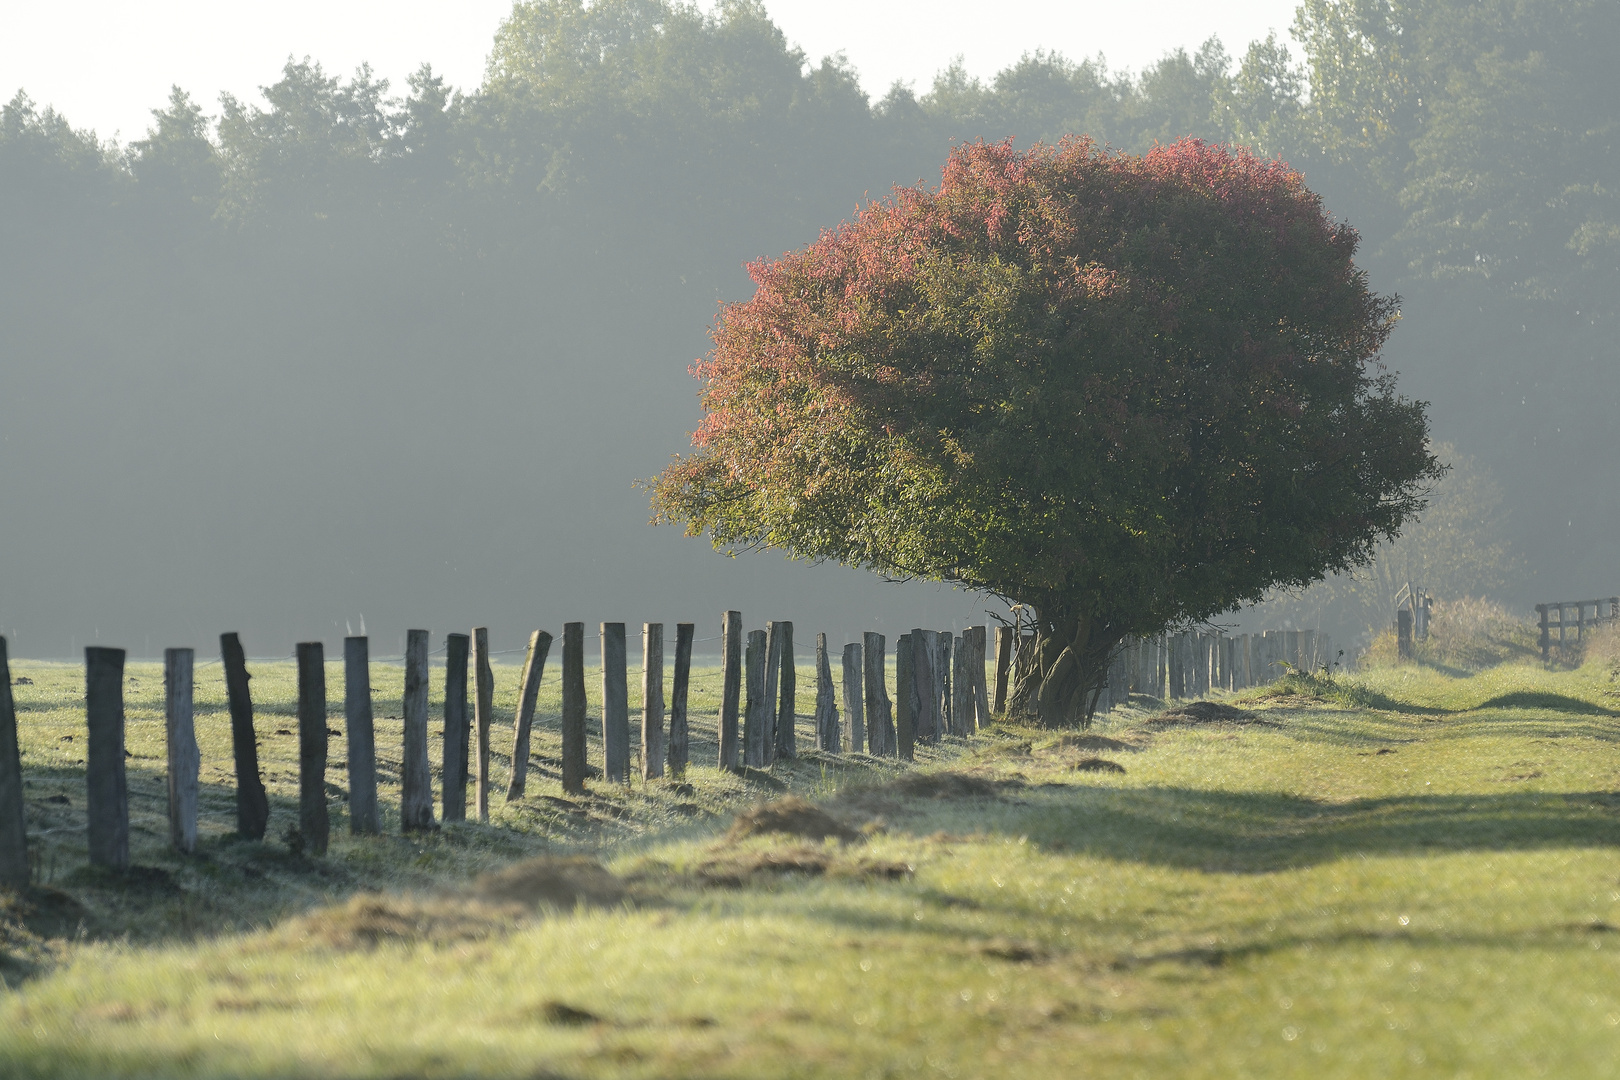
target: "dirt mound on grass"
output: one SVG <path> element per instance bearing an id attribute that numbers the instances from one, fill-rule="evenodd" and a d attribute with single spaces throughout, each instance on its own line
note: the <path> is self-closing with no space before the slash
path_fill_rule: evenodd
<path id="1" fill-rule="evenodd" d="M 917 798 L 946 799 L 991 799 L 1000 797 L 1014 782 L 997 780 L 957 772 L 936 772 L 932 773 L 912 773 L 899 777 L 886 787 L 890 792 Z"/>
<path id="2" fill-rule="evenodd" d="M 1078 735 L 1070 734 L 1061 737 L 1049 745 L 1048 749 L 1057 750 L 1068 749 L 1097 752 L 1140 752 L 1144 746 L 1099 735 Z"/>
<path id="3" fill-rule="evenodd" d="M 496 903 L 519 904 L 531 907 L 549 906 L 569 911 L 580 905 L 610 906 L 622 901 L 626 891 L 624 883 L 594 860 L 584 856 L 566 857 L 540 856 L 514 864 L 499 871 L 483 874 L 476 881 L 472 891 L 479 899 Z"/>
<path id="4" fill-rule="evenodd" d="M 344 951 L 371 951 L 384 944 L 410 944 L 420 942 L 439 944 L 483 940 L 505 932 L 518 923 L 525 912 L 515 905 L 491 905 L 465 899 L 430 899 L 367 893 L 352 898 L 344 904 L 313 911 L 286 924 L 276 938 Z"/>
<path id="5" fill-rule="evenodd" d="M 746 886 L 758 874 L 824 876 L 847 878 L 893 880 L 909 876 L 914 870 L 910 864 L 882 860 L 842 858 L 836 850 L 825 848 L 796 847 L 783 849 L 756 850 L 723 848 L 696 867 L 697 877 L 705 886 L 739 888 Z"/>
<path id="6" fill-rule="evenodd" d="M 1149 720 L 1150 724 L 1162 726 L 1222 723 L 1277 726 L 1274 721 L 1262 719 L 1254 713 L 1224 703 L 1208 701 L 1193 701 L 1167 711 Z"/>
<path id="7" fill-rule="evenodd" d="M 1124 774 L 1127 770 L 1117 763 L 1100 757 L 1089 757 L 1076 762 L 1072 768 L 1077 771 Z"/>
<path id="8" fill-rule="evenodd" d="M 821 842 L 830 837 L 846 843 L 859 839 L 861 834 L 802 798 L 789 796 L 750 809 L 738 815 L 725 838 L 727 842 L 734 843 L 747 837 L 770 834 L 787 835 Z"/>

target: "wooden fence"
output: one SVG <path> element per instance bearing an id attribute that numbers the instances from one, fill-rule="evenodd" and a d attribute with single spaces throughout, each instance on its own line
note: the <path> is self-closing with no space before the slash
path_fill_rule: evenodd
<path id="1" fill-rule="evenodd" d="M 1555 644 L 1561 651 L 1569 645 L 1583 643 L 1586 629 L 1620 619 L 1620 597 L 1548 603 L 1534 606 L 1539 618 L 1539 641 L 1543 662 L 1550 662 L 1552 649 Z M 1573 621 L 1568 617 L 1571 609 L 1576 613 Z M 1573 629 L 1573 643 L 1566 635 Z M 1589 607 L 1593 610 L 1590 619 L 1586 614 Z M 1552 635 L 1554 630 L 1558 634 L 1555 642 Z M 1557 620 L 1550 618 L 1556 612 Z"/>
<path id="2" fill-rule="evenodd" d="M 888 696 L 886 635 L 870 632 L 841 650 L 843 709 L 836 699 L 827 637 L 816 635 L 814 745 L 819 751 L 911 760 L 918 746 L 971 735 L 991 721 L 992 699 L 987 680 L 988 629 L 976 625 L 960 632 L 917 628 L 895 640 L 895 698 Z M 1104 712 L 1136 695 L 1160 699 L 1197 697 L 1216 689 L 1238 690 L 1268 682 L 1287 667 L 1312 668 L 1332 663 L 1328 639 L 1309 630 L 1235 636 L 1193 633 L 1129 639 L 1118 649 L 1097 705 Z M 730 770 L 762 768 L 797 756 L 797 675 L 792 622 L 777 621 L 745 634 L 741 612 L 727 611 L 722 617 L 721 700 L 716 720 L 719 767 Z M 487 630 L 477 627 L 469 634 L 449 633 L 445 646 L 440 821 L 466 820 L 469 779 L 474 783 L 473 814 L 488 820 L 494 684 Z M 124 650 L 97 646 L 85 648 L 89 860 L 119 870 L 129 866 L 129 816 L 124 747 Z M 677 623 L 670 696 L 664 697 L 664 624 L 648 623 L 642 628 L 641 776 L 683 778 L 689 761 L 688 705 L 694 624 Z M 323 855 L 329 843 L 327 691 L 323 644 L 310 641 L 297 646 L 299 805 L 295 842 L 309 854 Z M 164 658 L 168 796 L 172 845 L 184 853 L 196 851 L 200 761 L 193 716 L 193 649 L 168 649 Z M 436 828 L 428 747 L 429 633 L 410 629 L 404 654 L 400 800 L 401 830 L 408 833 Z M 343 687 L 351 832 L 380 833 L 368 639 L 345 638 Z M 260 773 L 245 651 L 237 634 L 219 638 L 233 742 L 238 834 L 262 840 L 270 807 Z M 0 636 L 0 886 L 24 887 L 29 879 L 19 749 L 5 639 Z M 631 735 L 625 623 L 600 623 L 602 774 L 609 783 L 629 783 Z M 561 787 L 567 793 L 583 793 L 586 777 L 585 623 L 563 627 L 561 657 Z M 524 798 L 537 696 L 554 638 L 540 630 L 529 637 L 514 721 L 508 801 Z M 1034 639 L 1002 626 L 996 632 L 994 713 L 1004 711 L 1019 649 Z"/>

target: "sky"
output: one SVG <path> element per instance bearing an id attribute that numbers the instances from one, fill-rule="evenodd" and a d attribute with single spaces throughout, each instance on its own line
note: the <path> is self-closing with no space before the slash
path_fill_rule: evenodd
<path id="1" fill-rule="evenodd" d="M 331 72 L 347 74 L 366 61 L 402 94 L 405 76 L 426 60 L 455 87 L 472 88 L 480 82 L 490 41 L 512 0 L 280 0 L 274 3 L 221 3 L 217 0 L 83 0 L 77 3 L 0 0 L 0 96 L 25 90 L 39 107 L 53 106 L 75 125 L 124 142 L 144 136 L 152 108 L 162 106 L 175 83 L 214 111 L 222 90 L 252 100 L 259 86 L 274 82 L 288 56 L 310 56 Z M 767 0 L 766 8 L 788 37 L 814 60 L 841 50 L 860 72 L 863 87 L 876 99 L 897 79 L 925 91 L 935 72 L 960 55 L 970 73 L 985 78 L 1038 47 L 1077 58 L 1103 54 L 1114 69 L 1138 70 L 1176 46 L 1192 49 L 1217 34 L 1234 56 L 1273 28 L 1285 39 L 1298 0 L 1158 0 L 1154 4 L 1101 0 Z"/>

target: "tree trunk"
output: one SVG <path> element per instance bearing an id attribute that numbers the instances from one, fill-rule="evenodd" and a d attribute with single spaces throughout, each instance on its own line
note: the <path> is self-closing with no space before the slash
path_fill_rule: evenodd
<path id="1" fill-rule="evenodd" d="M 1107 678 L 1109 663 L 1119 644 L 1117 635 L 1087 616 L 1076 614 L 1053 602 L 1041 607 L 1033 620 L 1034 638 L 1021 642 L 1008 710 L 1010 717 L 1049 728 L 1089 727 Z"/>

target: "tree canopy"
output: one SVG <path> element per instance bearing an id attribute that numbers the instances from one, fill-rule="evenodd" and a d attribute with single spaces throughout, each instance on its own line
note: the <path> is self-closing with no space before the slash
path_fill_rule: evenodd
<path id="1" fill-rule="evenodd" d="M 710 357 L 698 366 L 706 413 L 690 456 L 671 465 L 652 486 L 658 515 L 724 547 L 760 546 L 993 592 L 1034 609 L 1043 649 L 1029 697 L 1049 724 L 1087 719 L 1108 658 L 1123 636 L 1209 618 L 1267 593 L 1363 563 L 1422 506 L 1422 484 L 1436 476 L 1423 405 L 1400 398 L 1376 358 L 1395 320 L 1395 301 L 1373 294 L 1354 262 L 1355 230 L 1331 220 L 1299 174 L 1280 164 L 1189 139 L 1138 156 L 1107 151 L 1082 138 L 1020 152 L 1007 143 L 966 145 L 953 150 L 937 189 L 903 188 L 801 251 L 751 266 L 756 294 L 721 313 Z"/>

